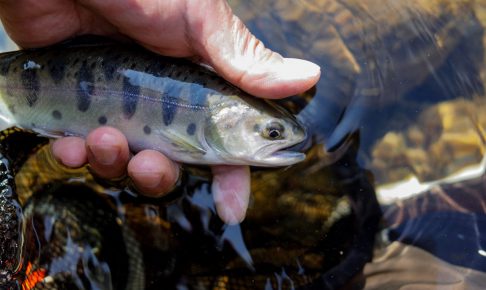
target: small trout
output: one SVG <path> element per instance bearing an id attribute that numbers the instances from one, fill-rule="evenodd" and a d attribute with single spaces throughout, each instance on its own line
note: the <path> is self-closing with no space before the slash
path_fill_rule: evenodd
<path id="1" fill-rule="evenodd" d="M 282 150 L 302 141 L 305 136 L 305 130 L 292 115 L 270 102 L 250 96 L 227 82 L 205 67 L 184 60 L 160 56 L 133 44 L 123 44 L 106 41 L 87 41 L 86 37 L 46 48 L 11 52 L 0 54 L 0 117 L 3 124 L 0 129 L 12 126 L 33 130 L 44 136 L 55 137 L 70 135 L 85 136 L 93 129 L 102 125 L 112 126 L 122 131 L 128 139 L 131 150 L 154 149 L 179 162 L 194 164 L 216 164 L 270 166 L 286 166 L 304 160 L 304 153 Z"/>

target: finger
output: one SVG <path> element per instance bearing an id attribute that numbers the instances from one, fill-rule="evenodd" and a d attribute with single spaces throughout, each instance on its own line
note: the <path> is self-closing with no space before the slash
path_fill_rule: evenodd
<path id="1" fill-rule="evenodd" d="M 159 152 L 152 150 L 145 150 L 138 153 L 132 158 L 128 164 L 128 174 L 131 178 L 136 188 L 141 191 L 141 193 L 148 196 L 157 197 L 169 192 L 173 188 L 179 177 L 179 165 L 173 162 Z"/>
<path id="2" fill-rule="evenodd" d="M 56 160 L 65 166 L 72 168 L 79 168 L 87 163 L 87 156 L 86 145 L 84 139 L 77 137 L 65 137 L 54 141 L 51 146 L 51 150 Z"/>
<path id="3" fill-rule="evenodd" d="M 242 222 L 245 217 L 249 202 L 250 192 L 250 171 L 248 166 L 235 166 L 220 165 L 212 167 L 213 177 L 212 190 L 213 196 L 216 206 L 217 213 L 224 222 L 228 224 L 236 224 Z"/>
<path id="4" fill-rule="evenodd" d="M 200 0 L 196 1 L 182 0 L 156 0 L 150 1 L 150 6 L 147 1 L 139 0 L 126 1 L 90 0 L 84 3 L 100 15 L 102 15 L 118 28 L 120 32 L 131 37 L 146 47 L 163 55 L 182 57 L 197 57 L 214 68 L 222 77 L 246 91 L 257 96 L 271 98 L 281 98 L 305 91 L 313 86 L 318 81 L 320 74 L 320 68 L 313 63 L 303 60 L 283 57 L 265 47 L 232 12 L 226 0 Z"/>
<path id="5" fill-rule="evenodd" d="M 102 178 L 106 178 L 107 179 L 119 177 L 125 174 L 129 158 L 129 152 L 128 143 L 124 135 L 117 129 L 109 127 L 101 127 L 94 130 L 86 137 L 86 148 L 88 160 L 95 174 Z"/>
<path id="6" fill-rule="evenodd" d="M 188 5 L 187 16 L 189 35 L 194 44 L 196 52 L 206 61 L 221 75 L 233 84 L 254 95 L 269 98 L 281 98 L 302 92 L 307 90 L 316 84 L 320 76 L 320 68 L 315 64 L 304 60 L 291 58 L 284 58 L 279 54 L 268 49 L 252 34 L 239 18 L 233 15 L 231 9 L 226 1 L 208 1 L 194 1 L 194 5 Z M 216 6 L 206 10 L 204 6 Z"/>
<path id="7" fill-rule="evenodd" d="M 79 34 L 87 34 L 112 35 L 117 32 L 116 28 L 103 17 L 95 15 L 83 5 L 79 4 L 78 1 L 70 1 L 48 0 L 43 1 L 25 0 L 18 1 L 0 1 L 0 16 L 5 29 L 13 40 L 21 47 L 25 48 L 40 47 L 56 43 Z"/>

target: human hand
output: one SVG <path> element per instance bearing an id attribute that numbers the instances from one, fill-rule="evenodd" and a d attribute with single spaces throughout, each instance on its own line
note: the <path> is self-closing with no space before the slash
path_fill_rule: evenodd
<path id="1" fill-rule="evenodd" d="M 211 66 L 225 79 L 253 95 L 268 98 L 280 98 L 306 91 L 316 83 L 320 75 L 319 67 L 307 61 L 285 58 L 265 48 L 263 44 L 251 34 L 241 21 L 233 14 L 227 2 L 223 0 L 63 0 L 0 0 L 0 16 L 9 35 L 18 45 L 25 48 L 46 46 L 80 34 L 96 34 L 114 37 L 128 37 L 149 49 L 163 55 L 178 57 L 186 57 Z M 146 195 L 159 196 L 171 189 L 178 179 L 179 166 L 160 153 L 150 150 L 141 151 L 131 158 L 125 137 L 117 130 L 107 127 L 101 127 L 90 133 L 86 139 L 68 137 L 57 140 L 51 148 L 55 156 L 62 164 L 71 167 L 78 167 L 88 162 L 99 177 L 106 178 L 115 178 L 128 173 L 136 187 Z M 213 192 L 218 213 L 225 222 L 234 223 L 243 220 L 248 206 L 250 177 L 248 167 L 242 166 L 213 166 Z"/>

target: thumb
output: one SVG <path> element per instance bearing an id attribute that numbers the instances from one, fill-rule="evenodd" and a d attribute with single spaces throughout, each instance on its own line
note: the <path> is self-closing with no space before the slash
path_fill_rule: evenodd
<path id="1" fill-rule="evenodd" d="M 198 54 L 222 76 L 230 82 L 251 94 L 267 98 L 280 98 L 303 92 L 316 84 L 320 76 L 320 68 L 314 63 L 300 59 L 284 58 L 279 54 L 268 49 L 252 34 L 239 18 L 234 15 L 226 1 L 212 1 L 212 9 L 204 9 L 206 16 L 198 23 L 190 23 L 189 27 L 197 28 L 190 33 L 195 45 L 193 46 Z M 215 3 L 219 7 L 214 7 Z"/>

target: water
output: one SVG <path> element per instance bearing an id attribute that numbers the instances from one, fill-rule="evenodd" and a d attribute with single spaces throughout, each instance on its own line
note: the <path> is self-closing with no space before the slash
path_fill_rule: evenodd
<path id="1" fill-rule="evenodd" d="M 284 102 L 313 130 L 314 144 L 308 151 L 308 161 L 288 168 L 267 170 L 254 169 L 252 175 L 252 200 L 247 218 L 240 226 L 226 226 L 216 217 L 206 170 L 189 168 L 181 186 L 165 198 L 156 200 L 134 196 L 127 192 L 101 188 L 85 171 L 66 171 L 55 164 L 46 149 L 31 158 L 17 179 L 29 221 L 27 260 L 34 265 L 28 276 L 31 281 L 44 276 L 43 285 L 67 289 L 397 289 L 436 289 L 442 286 L 457 289 L 482 289 L 486 288 L 485 194 L 486 138 L 484 50 L 484 25 L 486 21 L 486 1 L 448 1 L 332 1 L 290 0 L 231 1 L 234 11 L 267 46 L 286 56 L 306 58 L 322 65 L 323 75 L 316 88 L 295 102 Z"/>

